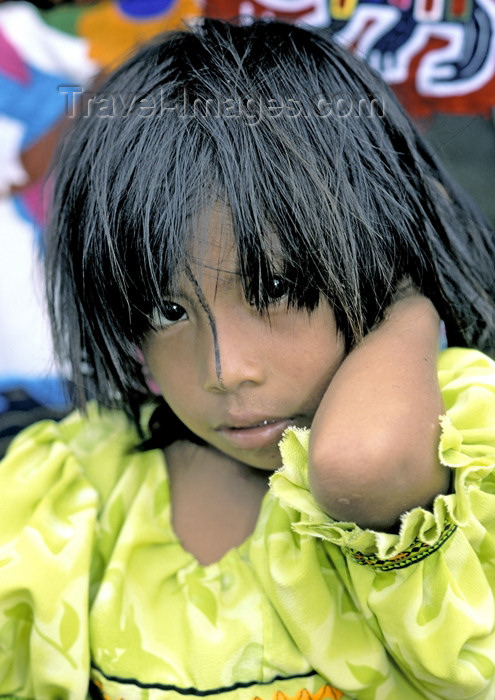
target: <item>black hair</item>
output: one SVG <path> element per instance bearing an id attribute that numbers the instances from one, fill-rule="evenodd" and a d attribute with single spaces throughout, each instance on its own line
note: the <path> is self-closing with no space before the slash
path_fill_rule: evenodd
<path id="1" fill-rule="evenodd" d="M 267 306 L 272 276 L 282 274 L 289 286 L 289 304 L 311 310 L 325 297 L 332 305 L 348 350 L 382 318 L 400 284 L 407 279 L 432 300 L 446 325 L 449 344 L 476 346 L 491 353 L 495 347 L 494 278 L 495 245 L 493 234 L 463 193 L 448 178 L 388 88 L 368 66 L 323 33 L 275 21 L 236 25 L 217 20 L 205 20 L 186 31 L 171 32 L 145 47 L 109 77 L 96 96 L 86 100 L 76 124 L 65 140 L 56 168 L 52 219 L 47 231 L 46 256 L 49 306 L 57 353 L 68 364 L 81 401 L 91 392 L 103 403 L 122 406 L 137 417 L 142 403 L 150 398 L 135 350 L 152 326 L 150 318 L 186 264 L 193 237 L 201 236 L 202 215 L 220 201 L 229 210 L 245 291 L 261 311 Z"/>

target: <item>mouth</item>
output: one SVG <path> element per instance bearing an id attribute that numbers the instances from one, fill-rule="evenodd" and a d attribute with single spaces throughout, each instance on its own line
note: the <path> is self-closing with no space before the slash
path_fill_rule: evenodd
<path id="1" fill-rule="evenodd" d="M 286 418 L 271 418 L 259 420 L 255 422 L 245 421 L 239 421 L 239 424 L 228 424 L 222 425 L 216 430 L 220 434 L 232 444 L 243 449 L 257 449 L 278 444 L 284 431 L 296 422 L 293 417 Z"/>

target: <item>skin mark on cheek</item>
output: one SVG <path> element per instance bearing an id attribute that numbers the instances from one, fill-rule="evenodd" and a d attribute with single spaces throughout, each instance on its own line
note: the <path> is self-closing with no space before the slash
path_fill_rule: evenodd
<path id="1" fill-rule="evenodd" d="M 200 286 L 189 267 L 186 267 L 186 274 L 193 287 L 198 300 L 208 319 L 212 332 L 214 346 L 215 368 L 216 375 L 221 386 L 223 387 L 223 381 L 221 365 L 220 350 L 218 340 L 218 336 L 215 319 L 207 303 Z"/>

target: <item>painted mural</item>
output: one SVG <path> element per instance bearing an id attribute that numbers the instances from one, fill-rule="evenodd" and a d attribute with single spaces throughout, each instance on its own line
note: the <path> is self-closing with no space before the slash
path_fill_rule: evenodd
<path id="1" fill-rule="evenodd" d="M 66 103 L 60 85 L 86 85 L 100 72 L 117 64 L 135 46 L 160 31 L 181 26 L 202 14 L 226 18 L 274 17 L 330 29 L 340 41 L 365 58 L 389 82 L 413 117 L 423 118 L 435 114 L 470 115 L 493 119 L 495 104 L 495 0 L 118 0 L 59 2 L 0 2 L 0 247 L 0 415 L 12 407 L 12 392 L 20 387 L 39 404 L 59 407 L 65 403 L 54 365 L 43 304 L 40 262 L 37 247 L 44 218 L 42 188 L 47 165 L 66 115 Z"/>
<path id="2" fill-rule="evenodd" d="M 438 111 L 456 114 L 482 114 L 489 118 L 495 104 L 495 0 L 328 0 L 206 0 L 205 14 L 227 18 L 238 15 L 275 17 L 322 26 L 329 26 L 341 41 L 364 57 L 395 89 L 408 110 L 415 116 L 424 117 Z"/>

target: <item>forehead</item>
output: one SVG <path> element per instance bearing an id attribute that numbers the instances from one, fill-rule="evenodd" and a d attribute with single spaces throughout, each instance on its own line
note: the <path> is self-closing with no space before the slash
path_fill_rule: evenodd
<path id="1" fill-rule="evenodd" d="M 190 243 L 190 253 L 188 257 L 188 268 L 195 277 L 218 278 L 224 276 L 231 276 L 239 273 L 239 264 L 237 248 L 233 230 L 231 213 L 227 205 L 217 201 L 210 210 L 200 213 Z"/>
<path id="2" fill-rule="evenodd" d="M 216 290 L 240 284 L 246 290 L 254 287 L 261 289 L 268 278 L 285 270 L 284 258 L 281 242 L 273 227 L 266 223 L 262 224 L 254 218 L 246 221 L 241 211 L 240 220 L 234 223 L 231 207 L 220 194 L 210 206 L 204 206 L 191 221 L 181 260 L 169 278 L 166 287 L 168 295 L 184 292 L 193 286 L 198 294 L 200 289 L 213 286 Z"/>

